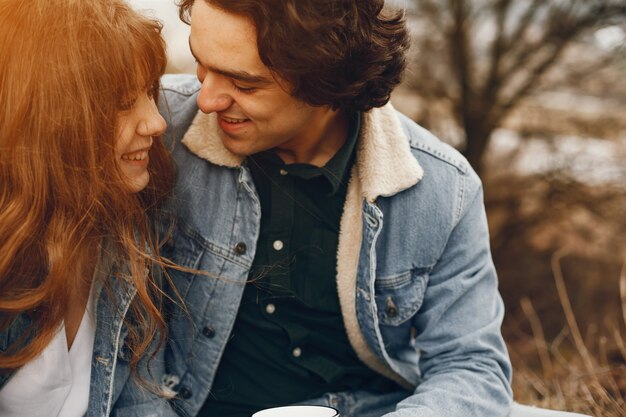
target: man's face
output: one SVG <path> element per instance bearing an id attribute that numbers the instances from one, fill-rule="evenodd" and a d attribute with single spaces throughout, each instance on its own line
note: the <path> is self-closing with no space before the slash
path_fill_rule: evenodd
<path id="1" fill-rule="evenodd" d="M 311 145 L 311 132 L 323 117 L 328 108 L 312 107 L 289 95 L 285 81 L 276 78 L 262 62 L 259 56 L 254 25 L 248 18 L 223 11 L 202 0 L 194 3 L 191 13 L 192 19 L 191 26 L 190 45 L 197 62 L 197 75 L 202 85 L 198 100 L 198 107 L 205 113 L 216 112 L 220 128 L 220 135 L 225 147 L 235 154 L 244 156 L 275 148 L 289 152 Z"/>

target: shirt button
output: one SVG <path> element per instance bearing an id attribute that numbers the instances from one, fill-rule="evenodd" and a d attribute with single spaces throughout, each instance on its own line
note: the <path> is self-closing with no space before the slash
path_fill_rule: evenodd
<path id="1" fill-rule="evenodd" d="M 288 173 L 289 172 L 284 169 L 280 169 L 279 173 L 280 173 L 281 176 L 286 176 Z"/>
<path id="2" fill-rule="evenodd" d="M 301 356 L 302 352 L 301 348 L 299 347 L 297 347 L 292 350 L 292 356 L 296 358 L 299 358 Z"/>
<path id="3" fill-rule="evenodd" d="M 282 250 L 284 246 L 283 242 L 279 240 L 275 240 L 273 243 L 273 248 L 277 251 L 278 251 Z"/>
<path id="4" fill-rule="evenodd" d="M 240 242 L 236 244 L 234 249 L 236 254 L 238 255 L 242 255 L 246 253 L 247 249 L 247 247 L 245 243 L 244 242 Z"/>
<path id="5" fill-rule="evenodd" d="M 265 309 L 268 314 L 272 314 L 274 313 L 276 309 L 275 305 L 270 303 L 271 304 L 267 304 Z"/>

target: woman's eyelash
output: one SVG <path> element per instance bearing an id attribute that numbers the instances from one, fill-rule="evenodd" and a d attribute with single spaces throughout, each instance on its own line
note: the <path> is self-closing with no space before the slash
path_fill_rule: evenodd
<path id="1" fill-rule="evenodd" d="M 136 98 L 132 98 L 132 99 L 125 100 L 120 103 L 119 107 L 121 111 L 126 111 L 131 109 L 134 105 L 136 101 Z"/>

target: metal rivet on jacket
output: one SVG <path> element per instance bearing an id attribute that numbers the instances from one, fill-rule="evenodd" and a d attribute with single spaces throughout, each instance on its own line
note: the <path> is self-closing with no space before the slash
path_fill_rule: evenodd
<path id="1" fill-rule="evenodd" d="M 215 335 L 215 330 L 208 326 L 206 326 L 202 329 L 202 333 L 205 337 L 209 338 L 213 338 Z"/>
<path id="2" fill-rule="evenodd" d="M 244 242 L 240 242 L 236 244 L 234 249 L 236 254 L 238 255 L 242 255 L 246 253 L 247 249 L 247 247 L 245 243 Z"/>
<path id="3" fill-rule="evenodd" d="M 179 392 L 179 396 L 184 399 L 188 399 L 192 397 L 192 392 L 189 388 L 185 387 L 182 387 Z"/>
<path id="4" fill-rule="evenodd" d="M 396 317 L 398 314 L 398 310 L 391 296 L 388 296 L 386 300 L 386 312 L 389 317 Z"/>

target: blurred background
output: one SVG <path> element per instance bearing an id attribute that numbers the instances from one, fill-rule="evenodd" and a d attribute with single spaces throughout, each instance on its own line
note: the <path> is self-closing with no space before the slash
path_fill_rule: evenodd
<path id="1" fill-rule="evenodd" d="M 517 401 L 607 417 L 626 416 L 626 4 L 626 0 L 386 0 L 389 7 L 405 9 L 413 37 L 408 70 L 402 85 L 395 91 L 391 101 L 400 110 L 463 152 L 483 179 L 491 236 L 492 250 L 507 311 L 503 329 L 515 368 L 514 390 Z M 174 0 L 129 0 L 137 8 L 164 21 L 170 57 L 168 72 L 195 72 L 187 44 L 189 28 L 179 21 Z"/>

